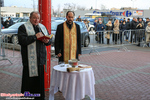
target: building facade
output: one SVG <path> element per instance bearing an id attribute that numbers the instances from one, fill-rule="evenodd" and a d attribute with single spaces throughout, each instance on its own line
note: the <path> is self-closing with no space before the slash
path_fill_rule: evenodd
<path id="1" fill-rule="evenodd" d="M 91 14 L 97 14 L 108 13 L 115 17 L 120 18 L 134 18 L 132 17 L 139 18 L 137 17 L 144 18 L 150 18 L 150 10 L 148 9 L 146 10 L 77 10 L 76 9 L 75 14 L 77 18 L 80 14 L 81 17 L 85 17 L 85 15 L 89 14 L 93 15 Z"/>
<path id="2" fill-rule="evenodd" d="M 137 17 L 146 18 L 150 18 L 150 9 L 142 10 L 135 9 L 129 10 L 124 9 L 126 10 L 97 10 L 91 9 L 93 10 L 78 10 L 74 11 L 75 13 L 75 17 L 78 17 L 80 15 L 81 17 L 85 17 L 86 14 L 86 16 L 90 15 L 88 16 L 93 15 L 99 15 L 103 13 L 107 13 L 111 14 L 115 17 L 122 18 L 132 18 L 134 17 L 139 18 Z M 33 8 L 29 8 L 21 7 L 14 6 L 10 7 L 1 7 L 1 16 L 4 17 L 25 17 L 29 16 L 30 12 L 34 11 L 34 9 Z M 64 9 L 61 14 L 62 17 L 66 17 L 66 12 L 70 9 Z M 53 17 L 53 8 L 51 12 L 51 13 Z M 35 9 L 36 12 L 39 9 Z M 0 1 L 3 2 L 3 0 Z"/>
<path id="3" fill-rule="evenodd" d="M 32 13 L 33 9 L 34 8 L 29 8 L 19 7 L 13 6 L 11 7 L 1 7 L 1 16 L 4 17 L 28 17 L 31 11 Z M 37 9 L 36 10 L 37 12 Z"/>
<path id="4" fill-rule="evenodd" d="M 14 6 L 10 7 L 1 7 L 1 16 L 4 17 L 29 17 L 31 12 L 34 11 L 34 8 L 29 8 L 21 7 Z M 51 14 L 53 14 L 53 9 L 51 9 Z M 38 9 L 35 9 L 35 11 L 38 11 Z"/>

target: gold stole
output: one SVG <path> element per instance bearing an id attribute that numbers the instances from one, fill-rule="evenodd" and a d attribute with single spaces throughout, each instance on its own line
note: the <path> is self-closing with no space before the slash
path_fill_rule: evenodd
<path id="1" fill-rule="evenodd" d="M 63 25 L 64 31 L 64 62 L 67 63 L 68 63 L 68 60 L 72 59 L 76 59 L 77 45 L 77 32 L 75 23 L 73 21 L 73 25 L 71 29 L 71 30 L 67 27 L 67 23 L 65 21 Z"/>

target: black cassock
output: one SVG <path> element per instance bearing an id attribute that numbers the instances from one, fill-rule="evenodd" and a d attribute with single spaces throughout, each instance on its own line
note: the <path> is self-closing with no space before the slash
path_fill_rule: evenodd
<path id="1" fill-rule="evenodd" d="M 55 55 L 59 54 L 60 52 L 62 55 L 59 59 L 59 61 L 64 61 L 64 55 L 63 57 L 64 53 L 64 34 L 63 36 L 64 32 L 63 23 L 59 25 L 58 24 L 56 33 L 55 38 Z M 75 23 L 77 31 L 77 48 L 76 59 L 78 59 L 78 54 L 81 54 L 81 37 L 80 26 L 79 25 Z M 73 24 L 71 25 L 70 25 L 67 23 L 68 28 L 71 29 Z"/>
<path id="2" fill-rule="evenodd" d="M 26 91 L 27 91 L 31 93 L 32 94 L 38 94 L 42 95 L 39 97 L 35 97 L 35 99 L 33 100 L 44 100 L 45 95 L 44 88 L 44 66 L 46 62 L 46 46 L 50 45 L 51 44 L 51 40 L 46 44 L 38 40 L 37 39 L 35 35 L 31 36 L 28 36 L 26 32 L 25 26 L 23 25 L 21 25 L 18 30 L 18 37 L 19 43 L 21 46 L 21 51 L 23 67 L 22 80 L 21 93 L 25 94 L 23 93 Z M 29 73 L 28 58 L 28 50 L 27 46 L 32 43 L 34 43 L 32 42 L 36 41 L 37 60 L 38 66 L 38 76 L 36 77 L 29 77 Z M 35 26 L 33 25 L 35 33 L 37 33 L 41 31 L 38 26 Z"/>

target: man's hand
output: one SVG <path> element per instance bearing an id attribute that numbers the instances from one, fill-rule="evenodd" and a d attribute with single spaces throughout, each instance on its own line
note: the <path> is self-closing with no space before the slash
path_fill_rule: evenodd
<path id="1" fill-rule="evenodd" d="M 37 39 L 44 36 L 42 33 L 43 32 L 40 32 L 36 34 Z"/>
<path id="2" fill-rule="evenodd" d="M 47 43 L 49 42 L 49 39 L 43 39 L 42 42 Z"/>
<path id="3" fill-rule="evenodd" d="M 59 54 L 56 55 L 59 57 L 61 57 L 62 56 L 60 52 Z"/>
<path id="4" fill-rule="evenodd" d="M 81 56 L 81 54 L 78 54 L 78 56 Z"/>

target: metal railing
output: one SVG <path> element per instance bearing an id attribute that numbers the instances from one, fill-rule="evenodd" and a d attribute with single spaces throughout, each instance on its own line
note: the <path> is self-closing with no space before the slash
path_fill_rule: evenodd
<path id="1" fill-rule="evenodd" d="M 126 46 L 127 45 L 133 45 L 140 43 L 140 45 L 144 47 L 148 47 L 148 46 L 150 42 L 150 33 L 145 31 L 144 29 L 138 29 L 134 30 L 123 30 L 125 31 L 120 30 L 116 31 L 112 30 L 96 31 L 97 32 L 91 31 L 95 33 L 94 35 L 93 33 L 93 40 L 90 41 L 93 42 L 93 46 L 89 54 L 95 51 L 96 51 L 98 55 L 100 53 L 96 50 L 97 46 L 101 47 L 99 48 L 114 47 L 119 47 L 119 49 L 122 49 L 126 51 L 128 50 Z M 12 34 L 6 34 L 1 33 L 0 36 L 0 60 L 9 60 L 10 63 L 12 63 L 9 59 L 9 58 L 16 57 L 21 57 L 20 52 L 19 54 L 17 53 L 16 55 L 16 49 L 19 53 L 20 51 L 20 45 L 16 43 L 18 42 L 12 43 Z M 18 34 L 13 34 L 15 36 Z M 97 43 L 95 42 L 97 39 Z M 101 45 L 97 45 L 98 44 L 99 44 Z M 11 52 L 10 50 L 11 48 Z"/>
<path id="2" fill-rule="evenodd" d="M 11 34 L 7 34 L 1 33 L 0 36 L 0 58 L 1 56 L 0 61 L 3 60 L 7 60 L 12 64 L 11 60 L 8 58 L 17 57 L 21 57 L 20 53 L 17 53 L 16 50 L 19 52 L 20 52 L 20 45 L 19 45 L 16 43 L 12 43 L 11 38 L 12 40 L 13 35 Z"/>
<path id="3" fill-rule="evenodd" d="M 126 51 L 128 50 L 126 46 L 127 45 L 134 45 L 136 44 L 138 46 L 148 47 L 148 43 L 150 42 L 146 42 L 146 37 L 148 41 L 147 34 L 147 32 L 145 32 L 145 29 L 137 29 L 133 30 L 111 30 L 97 31 L 92 33 L 96 33 L 92 35 L 94 36 L 93 41 L 97 41 L 97 43 L 92 42 L 94 43 L 93 46 L 94 49 L 93 48 L 89 54 L 94 50 L 95 52 L 97 50 L 94 48 L 96 44 L 101 44 L 99 45 L 101 48 L 108 47 L 116 47 L 120 46 L 119 50 L 120 49 L 124 49 Z M 150 41 L 150 38 L 149 39 Z"/>

